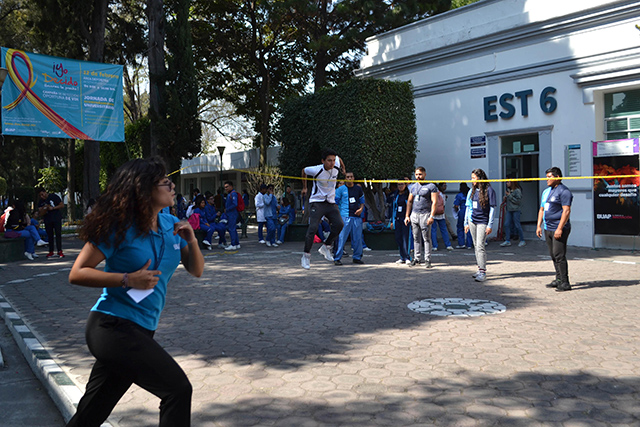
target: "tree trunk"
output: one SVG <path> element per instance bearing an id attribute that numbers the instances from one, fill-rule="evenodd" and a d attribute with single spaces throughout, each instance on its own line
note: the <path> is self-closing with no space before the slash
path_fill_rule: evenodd
<path id="1" fill-rule="evenodd" d="M 110 0 L 94 0 L 91 21 L 90 33 L 88 38 L 89 48 L 89 61 L 102 62 L 104 57 L 106 20 L 107 16 L 107 7 Z M 83 200 L 85 204 L 91 198 L 97 199 L 100 194 L 99 176 L 100 172 L 100 141 L 85 141 L 84 150 L 84 171 Z"/>
<path id="2" fill-rule="evenodd" d="M 149 26 L 149 55 L 148 59 L 149 67 L 149 78 L 150 82 L 149 97 L 150 107 L 149 105 L 151 123 L 150 126 L 150 155 L 156 155 L 160 152 L 158 148 L 161 140 L 161 128 L 159 125 L 164 119 L 164 102 L 165 66 L 164 51 L 165 29 L 165 20 L 163 6 L 163 0 L 147 0 L 147 14 Z"/>
<path id="3" fill-rule="evenodd" d="M 71 139 L 68 141 L 67 154 L 67 176 L 68 198 L 67 213 L 68 221 L 71 222 L 75 220 L 75 208 L 76 204 L 75 197 L 76 193 L 75 182 L 75 147 L 76 149 L 75 139 Z"/>
<path id="4" fill-rule="evenodd" d="M 314 92 L 317 92 L 323 87 L 327 85 L 326 76 L 327 58 L 327 54 L 325 50 L 319 50 L 316 55 L 316 60 L 314 76 Z"/>

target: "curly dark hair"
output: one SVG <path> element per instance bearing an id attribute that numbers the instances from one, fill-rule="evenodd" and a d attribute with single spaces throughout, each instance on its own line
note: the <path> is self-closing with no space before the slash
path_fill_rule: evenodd
<path id="1" fill-rule="evenodd" d="M 156 156 L 146 159 L 134 159 L 121 166 L 114 174 L 104 194 L 99 197 L 94 206 L 91 213 L 87 215 L 78 235 L 83 241 L 90 241 L 97 244 L 103 243 L 110 245 L 110 237 L 115 231 L 115 238 L 113 242 L 116 248 L 123 242 L 128 229 L 132 226 L 136 228 L 138 235 L 149 233 L 154 219 L 151 201 L 153 187 L 166 177 L 166 166 L 160 157 Z"/>
<path id="2" fill-rule="evenodd" d="M 488 207 L 489 203 L 488 192 L 488 188 L 491 185 L 487 182 L 477 182 L 477 181 L 473 183 L 471 198 L 475 195 L 476 190 L 479 190 L 479 202 L 482 208 L 485 209 Z M 476 175 L 479 180 L 488 180 L 487 176 L 483 169 L 473 169 L 472 174 Z"/>

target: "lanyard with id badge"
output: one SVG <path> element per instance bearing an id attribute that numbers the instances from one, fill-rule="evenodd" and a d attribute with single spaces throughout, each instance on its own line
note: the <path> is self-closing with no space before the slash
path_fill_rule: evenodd
<path id="1" fill-rule="evenodd" d="M 158 270 L 161 262 L 164 256 L 165 246 L 164 233 L 162 229 L 159 229 L 160 232 L 161 242 L 160 250 L 158 251 L 156 247 L 156 237 L 152 234 L 149 235 L 149 241 L 151 245 L 153 256 L 152 270 Z M 155 288 L 147 289 L 136 289 L 132 288 L 127 290 L 127 294 L 137 303 L 138 303 L 148 296 L 154 292 Z"/>

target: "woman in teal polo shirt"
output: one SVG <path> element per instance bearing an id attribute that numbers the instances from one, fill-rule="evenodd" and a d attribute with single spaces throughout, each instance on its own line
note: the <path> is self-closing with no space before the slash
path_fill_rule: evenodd
<path id="1" fill-rule="evenodd" d="M 116 171 L 105 194 L 100 197 L 91 213 L 86 218 L 79 235 L 86 243 L 74 264 L 69 276 L 70 283 L 82 286 L 103 288 L 102 294 L 92 309 L 87 322 L 86 337 L 89 349 L 96 359 L 84 395 L 78 405 L 77 411 L 67 426 L 100 426 L 107 418 L 119 400 L 133 383 L 161 398 L 159 426 L 190 426 L 190 418 L 192 387 L 184 372 L 175 361 L 153 338 L 165 300 L 168 283 L 181 260 L 189 274 L 199 277 L 203 273 L 204 261 L 192 228 L 187 222 L 159 211 L 173 204 L 175 186 L 166 175 L 166 169 L 159 157 L 132 160 Z M 103 259 L 105 263 L 104 271 L 96 268 Z"/>

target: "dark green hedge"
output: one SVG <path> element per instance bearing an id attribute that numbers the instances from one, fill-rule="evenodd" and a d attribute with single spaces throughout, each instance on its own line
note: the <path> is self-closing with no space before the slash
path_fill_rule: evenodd
<path id="1" fill-rule="evenodd" d="M 280 167 L 284 175 L 299 176 L 303 167 L 320 164 L 321 149 L 333 148 L 345 162 L 349 170 L 354 172 L 356 179 L 393 179 L 411 175 L 414 166 L 417 144 L 414 101 L 410 83 L 368 79 L 355 79 L 338 86 L 324 89 L 314 94 L 290 100 L 283 105 L 278 128 L 279 138 L 282 145 L 279 157 Z"/>

